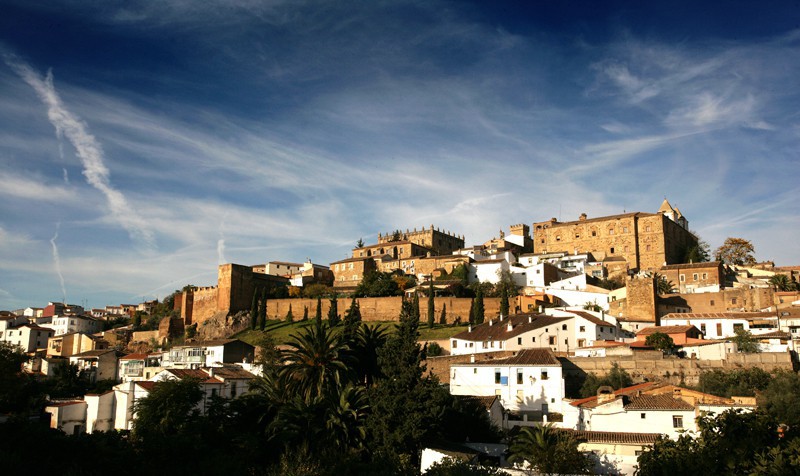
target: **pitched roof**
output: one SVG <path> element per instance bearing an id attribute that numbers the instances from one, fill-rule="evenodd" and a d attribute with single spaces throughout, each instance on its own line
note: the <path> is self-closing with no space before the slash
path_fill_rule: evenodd
<path id="1" fill-rule="evenodd" d="M 250 372 L 238 366 L 225 366 L 221 367 L 213 367 L 213 371 L 214 377 L 218 377 L 224 379 L 254 379 L 256 376 Z M 210 375 L 211 368 L 203 370 Z"/>
<path id="2" fill-rule="evenodd" d="M 616 327 L 613 323 L 603 320 L 587 312 L 583 311 L 569 311 L 569 312 L 578 316 L 594 324 L 601 326 L 605 326 Z"/>
<path id="3" fill-rule="evenodd" d="M 692 329 L 699 331 L 695 326 L 691 325 L 675 325 L 673 326 L 654 326 L 645 328 L 636 333 L 637 336 L 646 336 L 651 335 L 656 333 L 671 334 L 684 334 L 688 332 Z"/>
<path id="4" fill-rule="evenodd" d="M 482 396 L 464 395 L 458 395 L 453 396 L 458 400 L 473 402 L 483 407 L 488 411 L 492 406 L 499 398 L 497 395 Z"/>
<path id="5" fill-rule="evenodd" d="M 717 313 L 711 312 L 713 313 L 670 313 L 662 317 L 661 320 L 680 319 L 742 319 L 746 320 L 750 319 L 754 319 L 777 318 L 775 312 L 721 312 Z"/>
<path id="6" fill-rule="evenodd" d="M 91 350 L 72 355 L 72 357 L 79 357 L 77 358 L 86 357 L 98 357 L 105 354 L 112 352 L 116 352 L 116 349 L 100 349 L 96 350 Z"/>
<path id="7" fill-rule="evenodd" d="M 474 327 L 471 330 L 463 331 L 451 337 L 453 339 L 481 342 L 491 340 L 507 340 L 523 333 L 572 319 L 572 317 L 555 317 L 538 314 L 517 314 L 504 319 L 502 322 L 498 320 L 491 320 L 491 325 L 487 322 Z M 508 328 L 509 324 L 513 327 L 509 332 Z"/>
<path id="8" fill-rule="evenodd" d="M 129 354 L 122 357 L 118 360 L 144 360 L 148 358 L 148 354 L 146 353 L 132 353 L 134 354 Z"/>
<path id="9" fill-rule="evenodd" d="M 613 394 L 617 396 L 627 395 L 659 385 L 655 382 L 644 382 L 642 383 L 619 389 L 614 391 Z M 588 397 L 570 402 L 571 406 L 590 408 L 595 408 L 598 404 L 596 395 L 594 396 Z"/>
<path id="10" fill-rule="evenodd" d="M 561 429 L 559 431 L 569 432 L 579 441 L 584 441 L 588 443 L 597 443 L 643 445 L 652 445 L 660 435 L 659 433 L 637 433 L 619 432 L 597 431 Z"/>
<path id="11" fill-rule="evenodd" d="M 464 363 L 452 364 L 452 366 L 530 366 L 561 366 L 560 361 L 556 358 L 554 353 L 548 348 L 534 348 L 521 350 L 513 356 L 506 358 L 472 362 Z"/>
<path id="12" fill-rule="evenodd" d="M 722 263 L 718 261 L 711 262 L 685 263 L 679 264 L 663 265 L 660 270 L 673 270 L 686 269 L 709 268 L 715 268 L 720 267 Z"/>
<path id="13" fill-rule="evenodd" d="M 650 395 L 646 394 L 638 395 L 635 394 L 624 397 L 629 401 L 625 405 L 625 410 L 693 410 L 695 406 L 679 398 L 676 398 L 672 395 L 668 394 Z"/>

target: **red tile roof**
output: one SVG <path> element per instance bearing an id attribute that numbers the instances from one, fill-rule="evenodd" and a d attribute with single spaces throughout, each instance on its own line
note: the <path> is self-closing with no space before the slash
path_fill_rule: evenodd
<path id="1" fill-rule="evenodd" d="M 699 333 L 699 329 L 692 325 L 676 325 L 674 326 L 658 326 L 648 327 L 637 332 L 637 336 L 646 336 L 657 333 L 670 334 L 684 334 L 688 332 L 692 329 L 696 329 Z"/>
<path id="2" fill-rule="evenodd" d="M 525 349 L 510 357 L 506 358 L 464 363 L 452 364 L 452 366 L 503 366 L 507 365 L 512 366 L 561 366 L 560 362 L 549 348 L 536 348 L 534 349 Z"/>
<path id="3" fill-rule="evenodd" d="M 617 432 L 597 431 L 579 430 L 563 429 L 559 431 L 564 431 L 572 434 L 577 440 L 589 443 L 614 444 L 624 444 L 648 446 L 653 444 L 660 434 L 656 433 L 639 433 Z"/>
<path id="4" fill-rule="evenodd" d="M 627 395 L 628 402 L 624 405 L 626 410 L 694 410 L 694 405 L 668 394 L 651 395 L 644 394 L 640 395 Z"/>
<path id="5" fill-rule="evenodd" d="M 680 319 L 745 319 L 743 320 L 752 319 L 775 318 L 777 317 L 775 312 L 725 312 L 723 313 L 670 313 L 662 317 L 661 320 Z"/>
<path id="6" fill-rule="evenodd" d="M 133 354 L 129 354 L 122 357 L 118 360 L 144 360 L 148 357 L 148 353 L 135 353 Z"/>
<path id="7" fill-rule="evenodd" d="M 493 320 L 491 325 L 487 322 L 473 327 L 471 331 L 463 331 L 451 337 L 451 339 L 456 339 L 477 342 L 492 340 L 496 341 L 505 340 L 515 337 L 523 333 L 544 327 L 557 324 L 572 318 L 570 317 L 553 317 L 540 314 L 517 314 L 505 318 L 502 322 L 496 319 Z M 512 330 L 508 330 L 509 322 L 512 326 Z"/>
<path id="8" fill-rule="evenodd" d="M 643 382 L 635 385 L 619 389 L 613 392 L 615 396 L 626 395 L 640 391 L 651 388 L 659 384 L 655 382 Z M 588 397 L 570 402 L 570 405 L 578 407 L 578 406 L 590 408 L 593 408 L 597 406 L 597 395 Z"/>

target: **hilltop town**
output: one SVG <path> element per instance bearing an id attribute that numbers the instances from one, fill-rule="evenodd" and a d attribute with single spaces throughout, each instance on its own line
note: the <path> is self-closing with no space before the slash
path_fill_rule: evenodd
<path id="1" fill-rule="evenodd" d="M 341 367 L 330 371 L 362 400 L 339 429 L 347 435 L 341 447 L 356 454 L 410 454 L 416 471 L 439 471 L 442 465 L 497 466 L 508 474 L 534 468 L 542 472 L 593 472 L 597 474 L 631 474 L 665 462 L 652 459 L 653 448 L 686 435 L 702 439 L 705 426 L 715 414 L 756 415 L 778 378 L 797 379 L 797 347 L 800 342 L 800 267 L 755 261 L 752 245 L 744 239 L 731 238 L 714 253 L 689 227 L 688 218 L 665 199 L 657 210 L 598 217 L 582 214 L 573 221 L 548 220 L 512 225 L 482 243 L 468 246 L 463 235 L 431 226 L 382 232 L 371 245 L 359 239 L 348 258 L 326 264 L 273 261 L 254 265 L 220 264 L 216 286 L 186 286 L 163 300 L 88 309 L 63 302 L 0 312 L 0 337 L 6 353 L 17 356 L 26 379 L 63 382 L 66 371 L 76 374 L 69 390 L 61 387 L 40 404 L 48 426 L 70 435 L 133 430 L 137 438 L 149 431 L 138 420 L 161 390 L 187 382 L 199 391 L 190 408 L 198 419 L 213 413 L 218 398 L 228 402 L 257 397 L 274 379 L 286 393 L 324 409 L 322 395 L 345 398 L 342 388 L 331 390 L 325 373 L 308 375 L 299 370 L 304 342 L 322 346 L 331 355 L 318 366 L 341 360 Z M 464 420 L 456 430 L 453 422 L 420 417 L 420 436 L 400 441 L 386 436 L 405 407 L 413 415 L 412 403 L 392 399 L 421 385 L 443 390 Z M 576 465 L 552 471 L 529 457 L 514 455 L 514 440 L 538 432 L 552 432 L 574 445 Z M 763 377 L 760 383 L 731 388 L 713 384 L 713 379 L 742 379 L 753 373 Z M 475 434 L 461 426 L 475 417 L 494 432 Z M 388 375 L 410 380 L 404 391 L 385 383 Z M 771 413 L 782 432 L 791 427 L 786 415 Z M 375 449 L 365 440 L 367 433 L 387 446 Z M 4 412 L 36 411 L 7 404 Z M 310 444 L 297 433 L 289 444 Z M 317 379 L 318 386 L 303 387 L 306 378 Z M 341 370 L 351 365 L 357 377 Z M 425 432 L 436 427 L 436 438 Z"/>

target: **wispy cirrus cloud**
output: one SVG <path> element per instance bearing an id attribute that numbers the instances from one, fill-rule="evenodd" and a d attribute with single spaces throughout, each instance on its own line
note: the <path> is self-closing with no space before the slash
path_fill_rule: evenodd
<path id="1" fill-rule="evenodd" d="M 64 137 L 72 144 L 83 166 L 83 173 L 88 183 L 104 195 L 111 212 L 121 226 L 128 231 L 132 239 L 149 248 L 155 247 L 154 237 L 145 222 L 128 203 L 124 195 L 110 184 L 110 173 L 104 162 L 102 147 L 93 135 L 89 133 L 86 125 L 66 108 L 54 87 L 52 71 L 42 78 L 28 65 L 11 55 L 4 53 L 5 63 L 20 76 L 35 92 L 48 109 L 48 118 L 54 127 L 59 138 Z"/>

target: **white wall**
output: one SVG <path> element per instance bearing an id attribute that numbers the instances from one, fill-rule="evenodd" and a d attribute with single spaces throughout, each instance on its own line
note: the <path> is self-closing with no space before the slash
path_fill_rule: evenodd
<path id="1" fill-rule="evenodd" d="M 513 411 L 541 411 L 546 405 L 548 412 L 561 412 L 564 395 L 564 383 L 561 366 L 503 366 L 467 364 L 451 365 L 450 374 L 450 393 L 456 395 L 490 396 L 498 395 L 504 408 Z M 496 383 L 496 372 L 500 372 L 501 380 L 504 376 L 506 384 Z M 522 375 L 521 381 L 518 381 L 517 373 Z M 547 374 L 545 379 L 543 372 Z"/>

